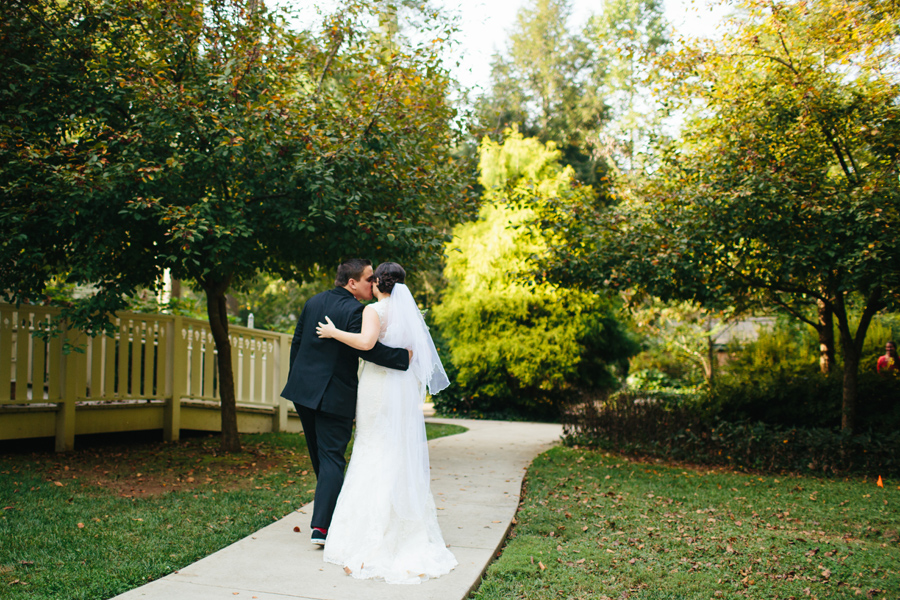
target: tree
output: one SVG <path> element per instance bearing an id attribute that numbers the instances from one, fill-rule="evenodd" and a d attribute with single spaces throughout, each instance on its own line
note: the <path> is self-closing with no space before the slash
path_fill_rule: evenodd
<path id="1" fill-rule="evenodd" d="M 716 373 L 717 359 L 715 348 L 715 340 L 721 332 L 727 328 L 725 314 L 707 310 L 691 302 L 674 302 L 662 303 L 655 299 L 646 299 L 640 304 L 632 308 L 631 315 L 639 332 L 650 337 L 650 343 L 663 349 L 668 355 L 677 357 L 698 367 L 707 383 L 712 384 Z"/>
<path id="2" fill-rule="evenodd" d="M 230 287 L 263 271 L 298 280 L 354 254 L 391 258 L 412 266 L 433 262 L 446 238 L 445 230 L 467 209 L 465 169 L 450 156 L 455 112 L 446 102 L 449 77 L 439 58 L 439 34 L 418 46 L 399 39 L 389 54 L 377 36 L 365 33 L 370 5 L 352 2 L 327 22 L 322 35 L 293 31 L 282 14 L 267 11 L 261 3 L 226 0 L 202 5 L 168 0 L 151 3 L 107 3 L 90 0 L 44 5 L 19 0 L 3 10 L 3 80 L 17 83 L 2 91 L 0 196 L 0 289 L 15 303 L 38 301 L 49 277 L 62 272 L 70 282 L 93 283 L 97 294 L 67 309 L 65 319 L 96 328 L 139 286 L 152 285 L 165 267 L 178 279 L 196 281 L 206 292 L 208 317 L 218 352 L 224 450 L 239 450 L 225 293 Z M 440 19 L 427 12 L 428 27 L 442 28 Z"/>
<path id="3" fill-rule="evenodd" d="M 531 219 L 532 209 L 517 207 L 513 200 L 522 193 L 541 199 L 566 191 L 594 198 L 592 190 L 573 187 L 574 171 L 559 164 L 561 153 L 550 143 L 546 145 L 511 131 L 502 145 L 485 138 L 480 148 L 480 181 L 486 190 L 478 221 L 459 225 L 454 230 L 454 240 L 448 245 L 445 274 L 448 284 L 441 303 L 434 308 L 434 316 L 458 373 L 456 380 L 468 408 L 486 412 L 508 411 L 546 418 L 582 394 L 618 387 L 618 378 L 627 374 L 627 359 L 636 349 L 613 315 L 613 302 L 601 296 L 544 285 L 534 286 L 521 279 L 533 270 L 532 256 L 545 248 L 545 242 L 524 225 Z"/>
<path id="4" fill-rule="evenodd" d="M 565 163 L 572 165 L 583 182 L 597 185 L 606 172 L 606 166 L 593 151 L 593 141 L 608 108 L 598 93 L 597 78 L 601 68 L 587 41 L 580 35 L 570 32 L 568 22 L 571 15 L 570 0 L 533 0 L 518 11 L 506 55 L 495 55 L 492 63 L 491 90 L 479 100 L 476 111 L 483 126 L 495 140 L 502 138 L 505 129 L 516 125 L 525 136 L 538 138 L 542 142 L 554 141 L 561 152 Z"/>
<path id="5" fill-rule="evenodd" d="M 290 333 L 294 331 L 301 308 L 309 298 L 320 292 L 330 289 L 334 284 L 334 273 L 324 273 L 309 281 L 299 282 L 292 280 L 287 281 L 261 273 L 249 281 L 245 282 L 241 289 L 233 290 L 233 295 L 239 306 L 237 313 L 242 323 L 248 324 L 249 314 L 254 316 L 254 328 Z"/>
<path id="6" fill-rule="evenodd" d="M 685 102 L 701 106 L 701 114 L 686 125 L 680 145 L 663 157 L 663 165 L 635 199 L 609 211 L 577 212 L 578 206 L 548 206 L 542 223 L 562 239 L 546 263 L 548 278 L 576 285 L 604 284 L 618 289 L 634 286 L 667 299 L 694 300 L 711 307 L 732 305 L 739 309 L 760 302 L 776 306 L 815 327 L 820 322 L 813 316 L 818 302 L 837 323 L 843 367 L 842 428 L 852 431 L 856 424 L 857 378 L 860 354 L 871 318 L 881 309 L 896 304 L 900 287 L 900 242 L 895 233 L 900 222 L 900 183 L 898 179 L 898 140 L 900 136 L 899 85 L 892 67 L 897 62 L 898 7 L 892 3 L 833 0 L 816 3 L 747 1 L 730 34 L 707 49 L 688 50 L 672 62 L 673 88 Z M 855 330 L 850 318 L 855 308 L 859 317 Z"/>
<path id="7" fill-rule="evenodd" d="M 667 49 L 669 33 L 662 2 L 658 0 L 606 0 L 600 13 L 592 17 L 586 29 L 586 37 L 598 46 L 599 61 L 606 66 L 601 88 L 610 108 L 609 117 L 601 133 L 598 147 L 617 174 L 634 173 L 639 165 L 638 154 L 647 151 L 651 136 L 658 135 L 659 125 L 656 102 L 650 88 L 661 80 L 658 58 Z"/>

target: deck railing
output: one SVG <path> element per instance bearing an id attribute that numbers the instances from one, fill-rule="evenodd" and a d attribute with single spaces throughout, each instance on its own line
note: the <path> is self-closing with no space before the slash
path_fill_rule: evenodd
<path id="1" fill-rule="evenodd" d="M 116 328 L 113 336 L 100 335 L 93 337 L 83 331 L 63 330 L 63 334 L 46 342 L 33 335 L 47 329 L 60 312 L 53 308 L 0 304 L 0 405 L 57 405 L 56 442 L 58 451 L 70 449 L 74 446 L 75 406 L 93 403 L 165 403 L 164 436 L 169 440 L 179 439 L 181 406 L 187 402 L 217 404 L 221 401 L 216 364 L 217 354 L 209 325 L 206 321 L 177 316 L 128 313 L 118 313 L 112 320 Z M 229 326 L 236 399 L 239 406 L 266 409 L 275 412 L 275 429 L 282 430 L 287 421 L 287 404 L 279 395 L 287 376 L 290 335 L 235 326 Z M 83 351 L 63 353 L 63 338 Z"/>

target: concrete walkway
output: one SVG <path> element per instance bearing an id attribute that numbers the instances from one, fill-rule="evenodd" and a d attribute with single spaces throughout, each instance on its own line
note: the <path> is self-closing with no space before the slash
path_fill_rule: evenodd
<path id="1" fill-rule="evenodd" d="M 355 579 L 346 575 L 341 567 L 323 562 L 322 551 L 309 542 L 311 503 L 257 532 L 175 573 L 119 596 L 116 600 L 243 600 L 278 600 L 293 599 L 328 600 L 463 600 L 474 587 L 504 540 L 516 511 L 525 470 L 536 455 L 553 445 L 561 435 L 560 425 L 492 421 L 427 419 L 431 422 L 460 424 L 470 429 L 466 433 L 436 439 L 429 443 L 432 472 L 432 488 L 444 537 L 460 565 L 446 576 L 416 585 L 392 585 L 377 581 Z"/>

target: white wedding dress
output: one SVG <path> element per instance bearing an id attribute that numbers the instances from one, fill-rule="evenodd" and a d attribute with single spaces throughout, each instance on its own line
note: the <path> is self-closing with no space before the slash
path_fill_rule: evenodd
<path id="1" fill-rule="evenodd" d="M 426 382 L 435 394 L 435 380 L 445 376 L 427 329 L 406 287 L 397 283 L 391 296 L 374 304 L 381 323 L 380 340 L 395 347 L 413 347 L 415 364 L 404 372 L 389 369 L 364 361 L 360 378 L 356 414 L 356 432 L 351 458 L 329 530 L 324 551 L 324 561 L 342 566 L 354 577 L 362 579 L 379 578 L 389 583 L 413 584 L 446 574 L 459 563 L 447 548 L 438 525 L 435 503 L 430 488 L 430 472 L 422 406 Z M 417 343 L 395 338 L 402 327 L 418 329 L 416 319 L 420 321 L 440 372 L 436 374 L 420 338 Z M 408 314 L 410 301 L 416 315 L 412 317 Z M 438 390 L 447 384 L 437 383 Z"/>

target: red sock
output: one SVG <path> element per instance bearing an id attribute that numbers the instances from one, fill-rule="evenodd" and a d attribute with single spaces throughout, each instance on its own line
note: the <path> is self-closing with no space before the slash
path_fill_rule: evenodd
<path id="1" fill-rule="evenodd" d="M 315 527 L 312 528 L 322 533 L 323 534 L 327 535 L 327 528 Z"/>

